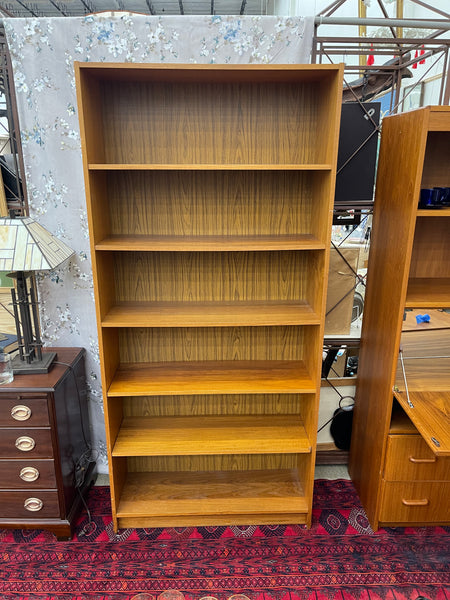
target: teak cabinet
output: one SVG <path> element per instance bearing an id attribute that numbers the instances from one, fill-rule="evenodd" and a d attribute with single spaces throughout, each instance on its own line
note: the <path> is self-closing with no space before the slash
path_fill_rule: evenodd
<path id="1" fill-rule="evenodd" d="M 76 73 L 94 276 L 114 527 L 134 527 L 291 522 L 310 524 L 311 513 L 325 300 L 341 102 L 342 66 L 121 64 L 76 63 Z"/>
<path id="2" fill-rule="evenodd" d="M 433 322 L 414 327 L 403 325 L 409 309 L 417 308 L 420 315 L 430 310 L 450 307 L 450 208 L 418 209 L 421 188 L 450 187 L 450 107 L 438 106 L 425 108 L 385 118 L 383 122 L 366 293 L 349 469 L 373 528 L 395 526 L 450 523 L 450 327 Z"/>
<path id="3" fill-rule="evenodd" d="M 90 444 L 84 359 L 85 350 L 81 348 L 51 348 L 57 355 L 56 361 L 47 374 L 16 375 L 11 383 L 0 386 L 0 528 L 29 529 L 46 529 L 51 531 L 60 539 L 70 538 L 76 518 L 83 502 L 82 497 L 93 482 L 95 475 L 95 463 L 85 458 Z"/>

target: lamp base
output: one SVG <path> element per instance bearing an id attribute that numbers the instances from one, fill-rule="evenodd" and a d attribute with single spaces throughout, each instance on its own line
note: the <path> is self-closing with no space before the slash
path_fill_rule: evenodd
<path id="1" fill-rule="evenodd" d="M 53 352 L 46 352 L 42 354 L 42 360 L 33 360 L 31 363 L 21 360 L 19 355 L 14 358 L 11 363 L 12 365 L 14 375 L 39 374 L 48 373 L 53 362 L 56 358 L 57 354 Z"/>

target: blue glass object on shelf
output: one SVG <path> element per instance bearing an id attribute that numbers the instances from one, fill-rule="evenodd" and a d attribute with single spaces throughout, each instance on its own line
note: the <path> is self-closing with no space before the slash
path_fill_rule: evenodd
<path id="1" fill-rule="evenodd" d="M 446 207 L 450 206 L 450 187 L 435 187 L 433 188 L 425 188 L 421 189 L 420 195 L 420 199 L 418 207 L 420 209 L 437 209 Z"/>
<path id="2" fill-rule="evenodd" d="M 416 322 L 417 324 L 424 323 L 429 323 L 430 321 L 430 315 L 428 314 L 419 314 L 417 315 L 416 316 Z"/>
<path id="3" fill-rule="evenodd" d="M 449 207 L 450 205 L 450 187 L 443 187 L 445 188 L 441 188 L 441 196 L 440 201 L 442 206 Z"/>

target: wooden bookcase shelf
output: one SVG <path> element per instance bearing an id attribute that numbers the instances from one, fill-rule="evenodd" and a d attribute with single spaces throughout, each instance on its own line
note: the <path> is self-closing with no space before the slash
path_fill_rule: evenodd
<path id="1" fill-rule="evenodd" d="M 191 252 L 214 251 L 237 251 L 241 250 L 251 251 L 274 250 L 308 250 L 325 249 L 325 244 L 310 234 L 300 234 L 296 235 L 280 235 L 276 236 L 262 235 L 239 236 L 233 235 L 211 236 L 148 236 L 116 235 L 108 237 L 96 244 L 96 250 L 115 251 L 168 251 Z"/>
<path id="2" fill-rule="evenodd" d="M 299 418 L 295 419 L 290 415 L 278 416 L 274 415 L 250 416 L 214 416 L 160 417 L 156 418 L 134 417 L 124 418 L 112 451 L 112 456 L 160 456 L 162 452 L 167 456 L 174 455 L 215 454 L 306 453 L 311 452 L 311 445 L 307 437 L 306 432 Z M 238 429 L 239 435 L 235 435 Z"/>
<path id="3" fill-rule="evenodd" d="M 205 302 L 132 302 L 119 304 L 112 307 L 102 320 L 102 327 L 141 327 L 144 321 L 148 327 L 189 327 L 194 326 L 205 327 L 230 326 L 295 325 L 320 325 L 320 316 L 308 303 L 299 301 L 255 301 L 249 302 Z"/>
<path id="4" fill-rule="evenodd" d="M 158 524 L 170 522 L 171 526 L 187 526 L 198 523 L 199 519 L 206 525 L 218 524 L 245 525 L 255 519 L 259 524 L 290 523 L 307 524 L 309 508 L 309 501 L 303 489 L 296 469 L 274 470 L 203 472 L 142 472 L 129 474 L 118 508 L 118 517 L 126 528 L 133 522 L 141 526 L 150 519 Z"/>
<path id="5" fill-rule="evenodd" d="M 327 277 L 343 74 L 341 65 L 208 65 L 76 63 L 76 77 L 93 267 L 114 527 L 132 527 L 289 522 L 311 524 L 311 515 Z"/>
<path id="6" fill-rule="evenodd" d="M 443 323 L 420 327 L 404 326 L 405 309 L 429 310 L 450 307 L 450 208 L 426 210 L 418 209 L 421 188 L 450 187 L 450 107 L 439 106 L 420 109 L 384 119 L 378 171 L 361 347 L 349 469 L 373 527 L 442 524 L 450 524 L 450 417 L 450 328 Z"/>
<path id="7" fill-rule="evenodd" d="M 247 164 L 239 163 L 210 164 L 198 163 L 187 164 L 181 163 L 170 163 L 164 164 L 160 163 L 146 164 L 131 164 L 127 163 L 119 164 L 114 163 L 94 164 L 89 164 L 88 169 L 92 171 L 156 171 L 175 171 L 179 170 L 194 171 L 225 171 L 229 170 L 234 171 L 290 171 L 299 171 L 303 170 L 310 171 L 332 171 L 332 164 L 326 164 Z"/>
<path id="8" fill-rule="evenodd" d="M 204 394 L 209 392 L 218 394 L 249 393 L 317 393 L 316 384 L 302 361 L 259 361 L 255 360 L 241 361 L 234 361 L 172 362 L 148 363 L 123 363 L 117 369 L 107 392 L 109 397 L 122 396 L 126 394 L 134 395 L 187 394 Z"/>

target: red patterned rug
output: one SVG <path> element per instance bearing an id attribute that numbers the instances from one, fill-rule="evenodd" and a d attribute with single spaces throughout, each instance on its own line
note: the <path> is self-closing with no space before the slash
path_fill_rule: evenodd
<path id="1" fill-rule="evenodd" d="M 346 480 L 318 480 L 315 484 L 313 526 L 309 531 L 302 526 L 275 525 L 271 526 L 130 529 L 112 532 L 108 487 L 96 487 L 91 490 L 88 500 L 89 511 L 80 515 L 73 540 L 59 543 L 52 534 L 44 531 L 0 530 L 0 600 L 315 600 L 450 600 L 450 527 L 410 528 L 386 528 L 374 533 L 371 529 L 351 482 Z"/>

